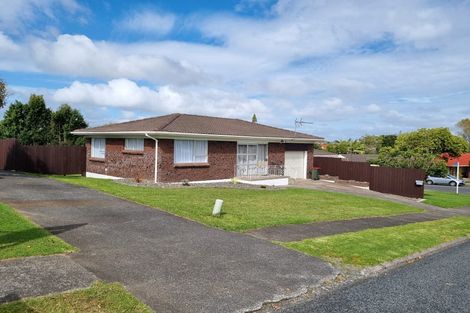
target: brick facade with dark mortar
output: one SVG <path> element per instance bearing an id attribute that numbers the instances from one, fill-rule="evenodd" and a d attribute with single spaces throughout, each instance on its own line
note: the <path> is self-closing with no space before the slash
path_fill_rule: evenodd
<path id="1" fill-rule="evenodd" d="M 127 178 L 136 178 L 152 180 L 154 179 L 154 163 L 155 157 L 154 150 L 155 144 L 153 140 L 149 139 L 144 140 L 144 152 L 128 152 L 124 151 L 125 139 L 119 138 L 106 138 L 106 144 L 105 159 L 97 159 L 91 158 L 91 140 L 89 137 L 86 142 L 87 154 L 87 172 L 91 172 L 106 175 Z"/>
<path id="2" fill-rule="evenodd" d="M 237 157 L 237 142 L 213 141 L 208 141 L 208 163 L 204 164 L 179 166 L 174 164 L 174 141 L 170 139 L 158 139 L 158 182 L 180 182 L 186 179 L 193 181 L 228 179 L 234 176 Z M 91 158 L 91 138 L 86 140 L 87 156 L 87 172 L 126 178 L 138 178 L 150 180 L 154 179 L 155 142 L 150 139 L 144 139 L 144 153 L 127 153 L 124 149 L 124 139 L 120 138 L 106 139 L 106 151 L 104 160 Z M 268 148 L 268 165 L 284 165 L 285 151 L 308 151 L 307 170 L 311 170 L 313 166 L 313 147 L 308 144 L 297 144 L 269 143 Z"/>
<path id="3" fill-rule="evenodd" d="M 228 179 L 233 178 L 235 169 L 237 153 L 237 142 L 208 141 L 208 163 L 203 165 L 179 167 L 174 165 L 174 141 L 170 139 L 160 139 L 158 144 L 159 148 L 158 163 L 158 180 L 161 182 L 179 182 L 186 179 L 193 181 L 207 180 Z"/>

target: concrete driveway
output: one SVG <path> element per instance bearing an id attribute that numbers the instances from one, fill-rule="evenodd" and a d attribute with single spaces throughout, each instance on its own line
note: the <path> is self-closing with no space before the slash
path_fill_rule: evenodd
<path id="1" fill-rule="evenodd" d="M 217 230 L 161 211 L 103 194 L 86 188 L 69 185 L 45 178 L 16 176 L 3 172 L 0 176 L 0 201 L 8 203 L 44 227 L 59 231 L 58 236 L 80 249 L 79 253 L 70 255 L 72 259 L 105 281 L 117 281 L 123 283 L 127 289 L 158 312 L 241 312 L 257 308 L 264 302 L 282 299 L 301 293 L 309 286 L 315 285 L 336 272 L 331 266 L 319 260 L 247 235 Z"/>

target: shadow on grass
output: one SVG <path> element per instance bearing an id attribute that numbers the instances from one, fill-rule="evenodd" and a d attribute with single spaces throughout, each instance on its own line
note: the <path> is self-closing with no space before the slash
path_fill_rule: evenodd
<path id="1" fill-rule="evenodd" d="M 14 231 L 10 232 L 0 231 L 0 245 L 2 248 L 16 246 L 25 243 L 29 241 L 34 240 L 52 235 L 56 235 L 87 225 L 85 222 L 80 224 L 73 224 L 57 226 L 49 227 L 45 228 L 47 231 L 41 228 L 31 228 L 19 231 Z"/>

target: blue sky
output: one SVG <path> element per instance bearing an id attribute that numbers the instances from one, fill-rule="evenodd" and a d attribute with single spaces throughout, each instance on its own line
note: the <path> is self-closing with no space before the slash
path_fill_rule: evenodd
<path id="1" fill-rule="evenodd" d="M 365 134 L 386 134 L 412 130 L 421 127 L 453 127 L 459 119 L 470 116 L 470 42 L 470 1 L 318 1 L 314 0 L 146 1 L 40 0 L 6 0 L 0 12 L 0 76 L 8 83 L 11 95 L 9 100 L 26 100 L 31 93 L 43 94 L 49 106 L 55 108 L 62 103 L 68 103 L 82 111 L 91 125 L 122 121 L 177 112 L 212 115 L 248 119 L 256 112 L 259 122 L 293 129 L 295 118 L 301 118 L 314 123 L 303 126 L 302 131 L 322 136 L 328 139 L 355 138 Z"/>

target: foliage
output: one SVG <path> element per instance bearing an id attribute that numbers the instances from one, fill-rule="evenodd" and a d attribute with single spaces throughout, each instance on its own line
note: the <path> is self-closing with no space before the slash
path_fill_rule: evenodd
<path id="1" fill-rule="evenodd" d="M 452 156 L 458 156 L 467 151 L 468 149 L 468 143 L 461 137 L 453 135 L 448 128 L 423 128 L 416 131 L 401 134 L 398 137 L 395 144 L 395 149 L 402 151 L 418 151 L 422 153 L 427 153 L 437 155 L 444 153 L 448 153 Z"/>
<path id="2" fill-rule="evenodd" d="M 0 123 L 0 138 L 14 138 L 18 139 L 20 143 L 27 145 L 32 144 L 37 144 L 41 145 L 48 144 L 71 144 L 80 145 L 84 144 L 84 139 L 70 134 L 70 131 L 79 128 L 87 127 L 87 124 L 79 111 L 70 107 L 69 105 L 63 105 L 55 112 L 47 108 L 43 96 L 31 94 L 27 104 L 16 101 L 9 106 L 4 115 L 4 119 Z"/>
<path id="3" fill-rule="evenodd" d="M 466 217 L 453 217 L 434 221 L 415 223 L 399 226 L 374 229 L 369 229 L 361 231 L 303 240 L 296 242 L 282 243 L 283 246 L 300 251 L 313 256 L 321 257 L 334 262 L 339 260 L 343 263 L 359 266 L 371 266 L 376 265 L 428 249 L 435 246 L 470 234 L 470 218 Z"/>
<path id="4" fill-rule="evenodd" d="M 7 87 L 6 83 L 1 78 L 0 81 L 0 108 L 3 108 L 6 104 L 6 100 L 8 96 Z"/>
<path id="5" fill-rule="evenodd" d="M 358 154 L 376 154 L 380 152 L 381 148 L 386 147 L 393 147 L 395 143 L 397 136 L 395 135 L 382 135 L 378 136 L 374 135 L 366 135 L 356 140 L 349 139 L 347 140 L 338 140 L 328 143 L 327 150 L 334 153 L 343 154 L 351 153 Z"/>
<path id="6" fill-rule="evenodd" d="M 76 109 L 72 109 L 68 104 L 64 104 L 59 107 L 59 109 L 52 114 L 52 123 L 53 141 L 54 143 L 70 145 L 84 145 L 84 138 L 80 136 L 75 136 L 69 133 L 72 131 L 81 128 L 85 128 L 88 126 L 80 112 Z"/>
<path id="7" fill-rule="evenodd" d="M 470 207 L 470 194 L 459 194 L 447 192 L 443 192 L 432 190 L 426 190 L 424 195 L 425 203 L 445 208 Z"/>
<path id="8" fill-rule="evenodd" d="M 13 209 L 7 205 L 0 203 L 0 260 L 4 259 L 40 255 L 46 255 L 70 252 L 74 251 L 74 248 L 57 237 L 52 235 L 47 231 L 34 224 L 19 214 Z"/>
<path id="9" fill-rule="evenodd" d="M 460 129 L 460 133 L 463 138 L 470 144 L 470 118 L 466 118 L 459 121 L 456 126 Z"/>
<path id="10" fill-rule="evenodd" d="M 252 118 L 252 122 L 255 123 L 257 123 L 257 118 L 256 114 L 253 114 Z"/>
<path id="11" fill-rule="evenodd" d="M 378 199 L 331 192 L 292 188 L 272 190 L 266 189 L 212 188 L 158 188 L 134 186 L 130 186 L 108 180 L 87 178 L 79 176 L 55 176 L 54 178 L 60 181 L 72 183 L 91 188 L 146 205 L 164 210 L 179 216 L 188 218 L 210 226 L 232 231 L 247 231 L 251 229 L 288 224 L 299 224 L 323 221 L 340 220 L 345 220 L 362 217 L 398 215 L 408 213 L 422 212 L 422 209 Z M 211 212 L 215 199 L 224 199 L 224 204 L 222 217 L 213 219 Z"/>
<path id="12" fill-rule="evenodd" d="M 1 132 L 2 138 L 16 138 L 22 142 L 22 137 L 26 135 L 27 125 L 27 105 L 22 103 L 18 101 L 16 101 L 9 106 L 8 110 L 5 112 L 3 121 L 1 121 Z"/>
<path id="13" fill-rule="evenodd" d="M 149 307 L 141 303 L 120 284 L 116 283 L 108 283 L 96 282 L 90 287 L 86 289 L 50 295 L 43 297 L 25 299 L 0 305 L 0 312 L 7 313 L 73 313 L 77 312 L 98 313 L 124 313 L 128 312 L 143 313 L 149 313 L 153 312 Z"/>
<path id="14" fill-rule="evenodd" d="M 374 162 L 375 163 L 382 166 L 386 166 L 398 168 L 410 168 L 423 169 L 427 175 L 436 176 L 444 176 L 448 171 L 446 162 L 442 159 L 433 154 L 427 153 L 422 153 L 416 150 L 411 150 L 401 151 L 394 148 L 387 147 L 382 149 L 378 157 Z"/>
<path id="15" fill-rule="evenodd" d="M 381 149 L 379 156 L 375 163 L 384 166 L 410 168 L 417 168 L 425 170 L 427 175 L 442 176 L 447 173 L 447 169 L 445 161 L 439 157 L 443 154 L 457 156 L 468 150 L 468 144 L 463 138 L 454 135 L 446 128 L 439 128 L 427 129 L 423 128 L 413 132 L 400 134 L 397 138 L 394 147 L 386 147 Z"/>

